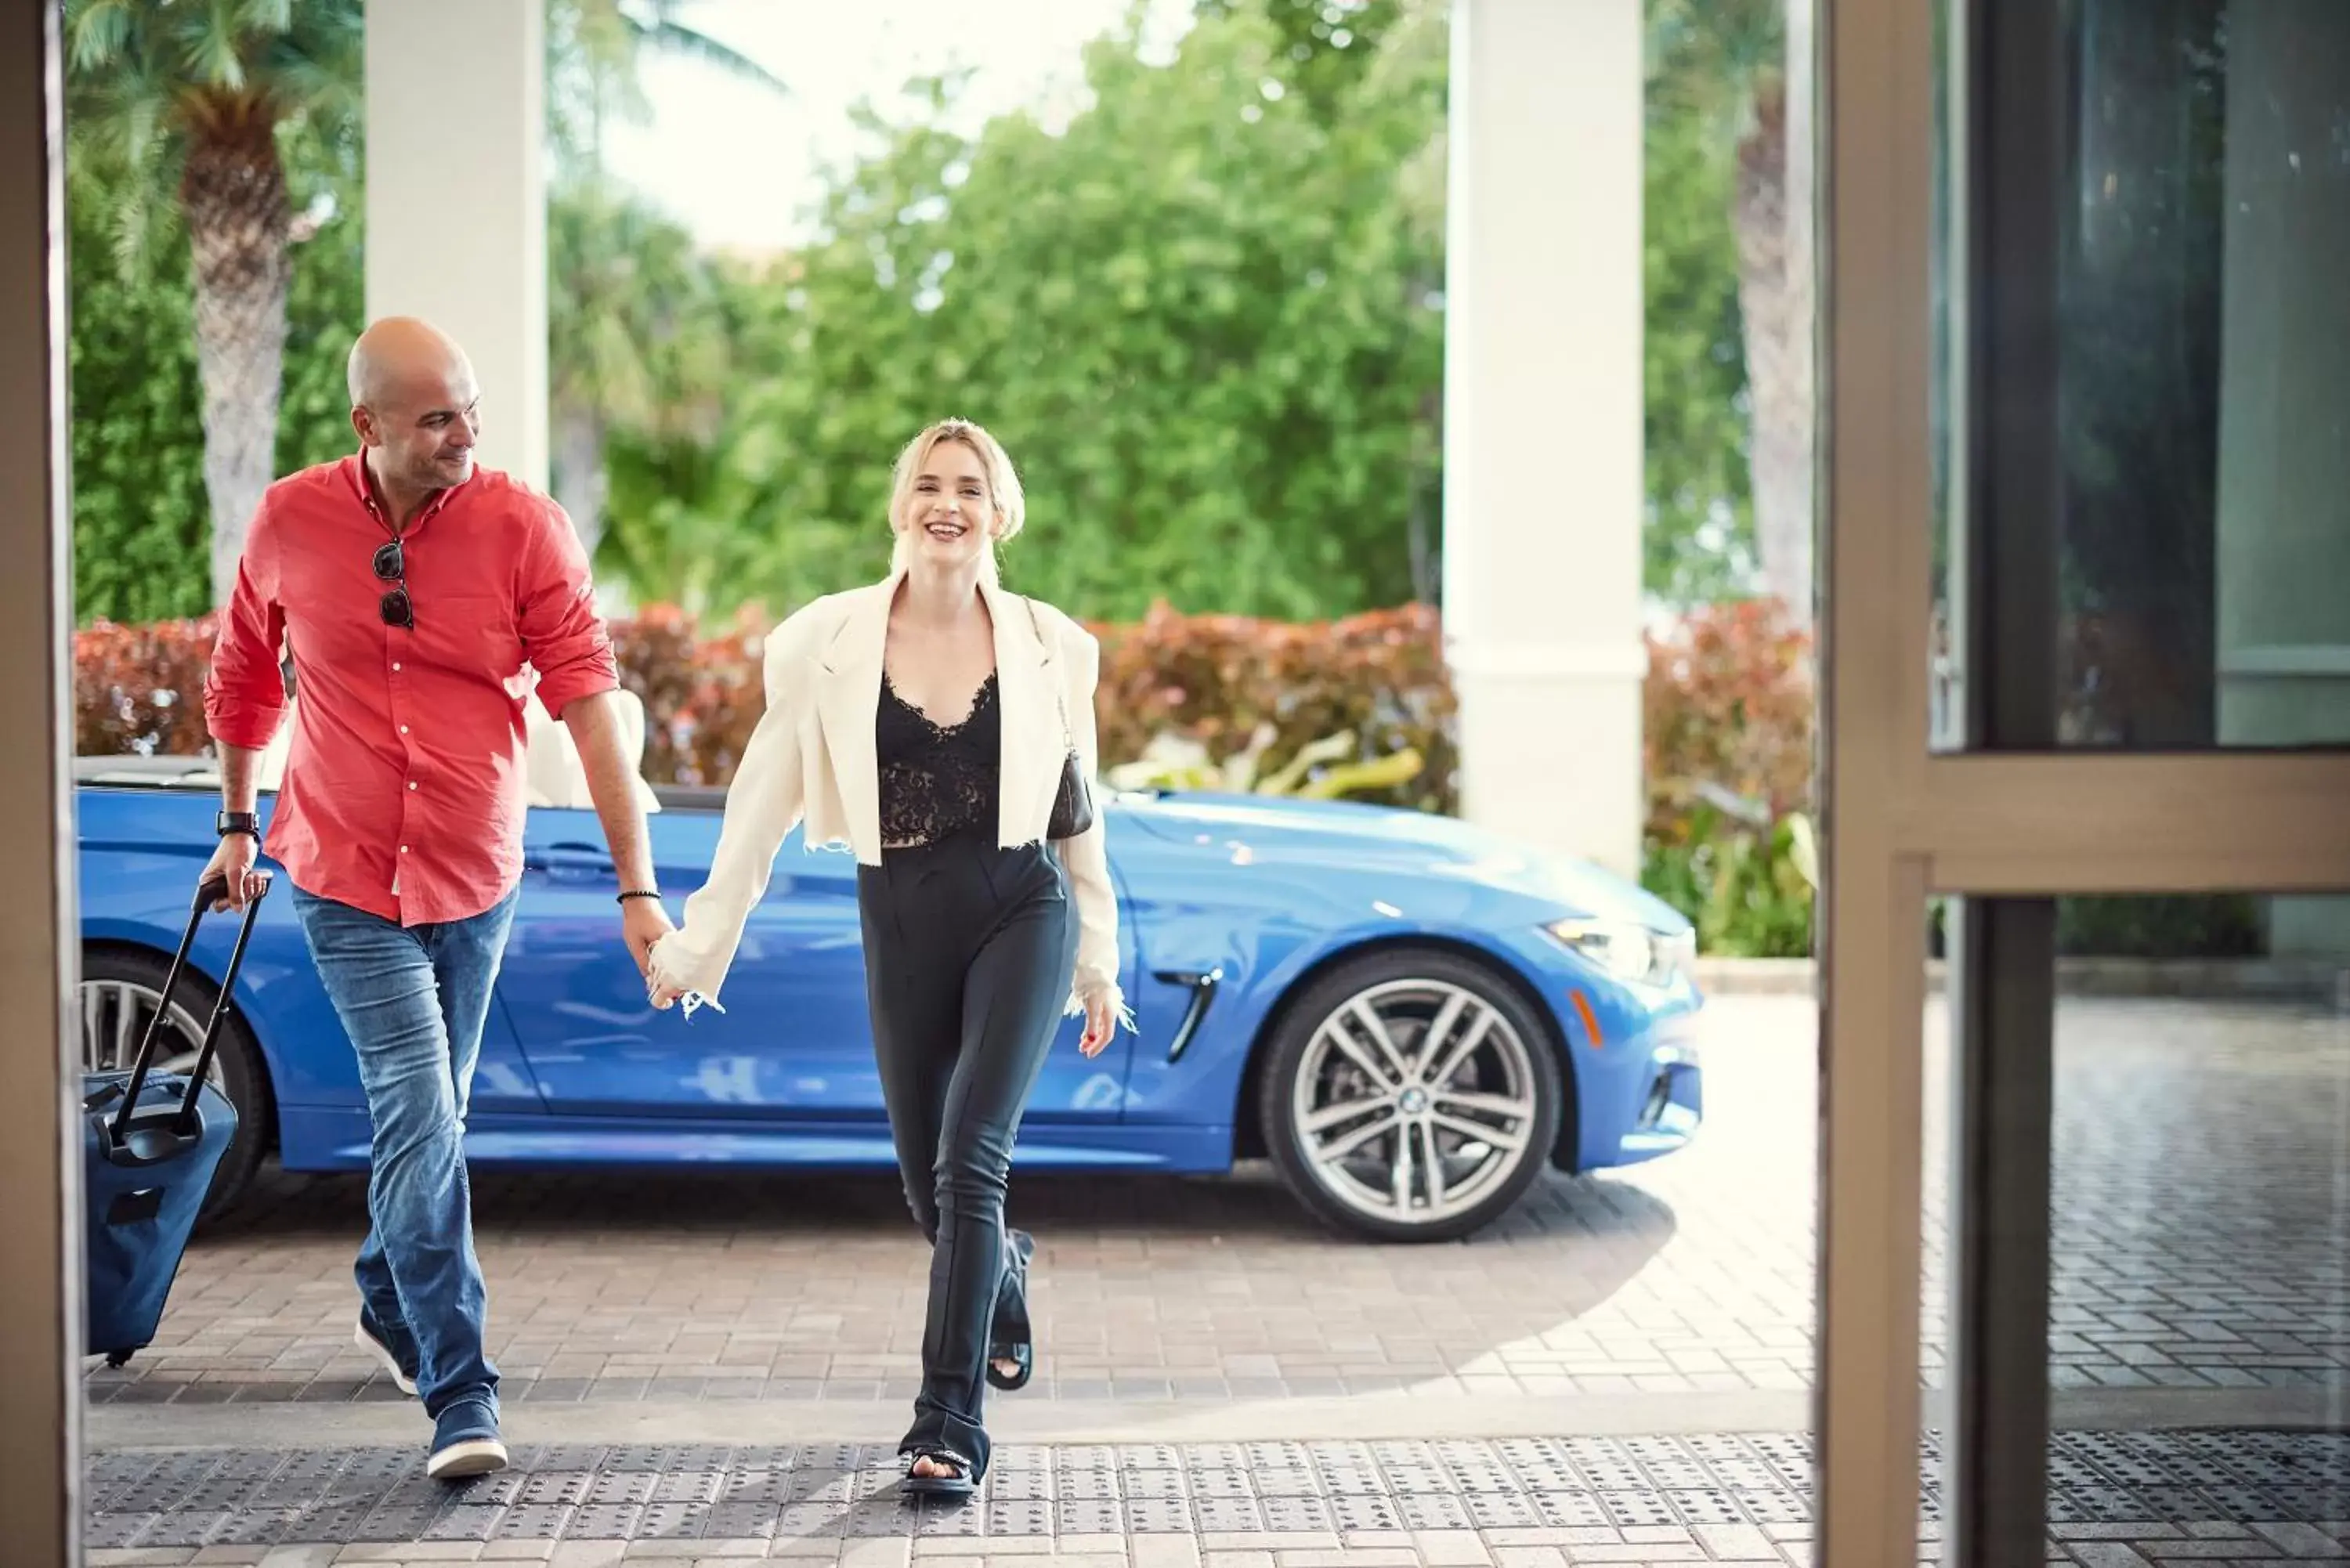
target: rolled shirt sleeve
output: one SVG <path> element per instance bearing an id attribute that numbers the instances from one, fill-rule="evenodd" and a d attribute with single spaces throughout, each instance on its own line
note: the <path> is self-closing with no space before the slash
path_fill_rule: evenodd
<path id="1" fill-rule="evenodd" d="M 249 527 L 231 598 L 220 619 L 213 653 L 203 685 L 203 699 L 208 732 L 216 743 L 257 751 L 269 746 L 285 718 L 286 701 L 280 655 L 286 627 L 274 564 L 276 529 L 266 496 Z"/>
<path id="2" fill-rule="evenodd" d="M 566 707 L 577 699 L 618 688 L 617 661 L 608 628 L 595 604 L 590 561 L 567 514 L 550 499 L 533 520 L 533 535 L 523 556 L 523 580 L 519 586 L 518 625 L 525 653 L 539 678 L 536 695 L 547 712 L 559 721 Z"/>

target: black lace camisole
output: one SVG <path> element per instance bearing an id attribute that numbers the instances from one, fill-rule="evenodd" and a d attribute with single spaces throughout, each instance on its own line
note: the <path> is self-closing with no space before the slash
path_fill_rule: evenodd
<path id="1" fill-rule="evenodd" d="M 877 717 L 877 740 L 881 838 L 885 848 L 928 844 L 967 834 L 984 834 L 992 842 L 996 830 L 1000 785 L 1001 722 L 996 677 L 992 671 L 978 690 L 969 717 L 953 725 L 940 725 L 898 693 L 884 672 Z"/>

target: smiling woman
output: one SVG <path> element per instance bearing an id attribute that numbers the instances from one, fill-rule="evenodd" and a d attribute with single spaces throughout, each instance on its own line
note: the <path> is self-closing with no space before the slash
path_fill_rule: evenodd
<path id="1" fill-rule="evenodd" d="M 765 652 L 768 706 L 733 782 L 709 880 L 687 903 L 685 926 L 654 947 L 650 979 L 654 1003 L 714 1002 L 785 836 L 807 810 L 807 844 L 844 839 L 858 852 L 857 890 L 876 1065 L 910 1207 L 934 1249 L 920 1393 L 901 1446 L 909 1491 L 969 1498 L 987 1467 L 991 1444 L 981 1420 L 984 1385 L 1020 1388 L 1035 1369 L 1024 1296 L 1031 1242 L 1004 1228 L 1003 1205 L 1016 1131 L 1053 1044 L 1062 1002 L 1086 1018 L 1080 1054 L 1100 1056 L 1126 1011 L 1118 981 L 1118 908 L 1093 796 L 1097 645 L 1065 615 L 1001 590 L 994 546 L 1024 523 L 1025 500 L 1009 455 L 976 423 L 951 418 L 926 427 L 899 452 L 889 513 L 894 566 L 883 583 L 817 601 L 777 628 Z"/>
<path id="2" fill-rule="evenodd" d="M 920 549 L 931 564 L 952 566 L 975 554 L 989 581 L 1001 578 L 996 545 L 1019 535 L 1025 523 L 1025 496 L 1016 470 L 1003 448 L 980 426 L 951 417 L 922 431 L 902 449 L 894 469 L 889 514 L 894 537 L 892 572 L 910 572 Z M 990 506 L 994 518 L 991 524 L 983 517 Z"/>

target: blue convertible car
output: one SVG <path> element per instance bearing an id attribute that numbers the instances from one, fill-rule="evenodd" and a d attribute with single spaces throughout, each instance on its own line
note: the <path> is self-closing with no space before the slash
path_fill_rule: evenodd
<path id="1" fill-rule="evenodd" d="M 1571 1171 L 1626 1164 L 1674 1150 L 1693 1137 L 1701 1110 L 1690 927 L 1670 908 L 1610 874 L 1536 854 L 1455 821 L 1374 807 L 1239 796 L 1139 794 L 1105 801 L 1111 864 L 1122 903 L 1123 979 L 1140 1030 L 1088 1061 L 1069 1038 L 1051 1056 L 1017 1142 L 1023 1168 L 1211 1172 L 1266 1154 L 1306 1207 L 1337 1227 L 1387 1241 L 1458 1237 L 1488 1223 L 1520 1198 L 1545 1164 Z M 475 1162 L 579 1167 L 695 1161 L 778 1168 L 895 1168 L 868 1037 L 852 858 L 786 843 L 728 981 L 726 1013 L 654 1012 L 619 940 L 615 877 L 592 810 L 536 804 L 529 812 L 522 895 L 474 1087 L 467 1145 Z M 78 797 L 85 1059 L 93 1071 L 123 1064 L 151 1012 L 212 836 L 216 782 L 202 759 L 89 758 L 81 762 Z M 363 1168 L 370 1134 L 351 1053 L 282 896 L 264 905 L 216 1074 L 243 1116 L 213 1198 L 232 1197 L 273 1149 L 290 1170 Z M 718 792 L 660 789 L 650 826 L 661 883 L 676 898 L 700 885 L 719 834 Z M 216 976 L 234 931 L 224 916 L 208 920 L 191 962 Z M 175 1008 L 171 1023 L 192 1041 L 196 1020 Z"/>

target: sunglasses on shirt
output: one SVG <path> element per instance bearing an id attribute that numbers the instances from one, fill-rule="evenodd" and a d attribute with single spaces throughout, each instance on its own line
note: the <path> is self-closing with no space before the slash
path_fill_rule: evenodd
<path id="1" fill-rule="evenodd" d="M 385 625 L 413 630 L 415 625 L 411 600 L 404 580 L 404 556 L 401 539 L 392 538 L 375 550 L 372 561 L 374 575 L 381 581 L 396 583 L 397 587 L 380 597 L 380 614 Z"/>

